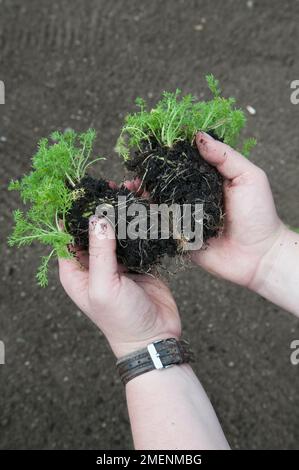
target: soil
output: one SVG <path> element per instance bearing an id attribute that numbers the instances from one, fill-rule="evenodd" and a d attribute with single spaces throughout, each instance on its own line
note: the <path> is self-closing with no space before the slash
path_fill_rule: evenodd
<path id="1" fill-rule="evenodd" d="M 118 197 L 125 197 L 127 202 L 125 209 L 127 212 L 132 204 L 141 204 L 146 210 L 146 227 L 150 227 L 151 222 L 150 215 L 150 202 L 143 198 L 139 198 L 122 185 L 120 188 L 111 188 L 108 182 L 104 180 L 99 180 L 87 175 L 82 179 L 81 183 L 74 188 L 75 190 L 84 189 L 84 195 L 75 201 L 66 219 L 68 233 L 74 236 L 74 241 L 77 246 L 84 250 L 88 250 L 88 229 L 89 217 L 95 213 L 96 207 L 102 204 L 114 207 L 115 220 L 113 222 L 117 231 L 119 223 L 119 213 L 117 209 L 119 205 Z M 117 251 L 118 261 L 125 266 L 131 271 L 144 273 L 149 271 L 160 263 L 163 256 L 166 254 L 171 257 L 175 256 L 178 251 L 178 242 L 171 237 L 167 240 L 161 239 L 160 224 L 158 220 L 158 239 L 150 239 L 147 233 L 144 235 L 148 238 L 139 238 L 133 239 L 128 237 L 121 239 L 117 238 Z M 126 233 L 130 223 L 134 220 L 134 216 L 126 215 Z"/>
<path id="2" fill-rule="evenodd" d="M 97 205 L 104 204 L 114 208 L 115 224 L 116 232 L 119 224 L 118 196 L 126 198 L 125 211 L 135 204 L 141 203 L 146 210 L 146 227 L 151 227 L 151 203 L 162 204 L 169 206 L 176 204 L 180 209 L 182 216 L 185 204 L 191 205 L 191 231 L 195 228 L 197 209 L 196 204 L 203 204 L 203 243 L 207 242 L 210 238 L 218 235 L 223 222 L 223 180 L 218 171 L 204 160 L 199 153 L 197 147 L 186 141 L 179 141 L 171 148 L 163 147 L 155 139 L 141 143 L 141 151 L 135 152 L 134 157 L 127 162 L 127 169 L 134 171 L 134 178 L 138 177 L 142 182 L 140 189 L 148 194 L 149 200 L 139 198 L 123 186 L 112 188 L 107 181 L 87 176 L 73 189 L 77 191 L 83 190 L 83 195 L 76 199 L 66 219 L 67 229 L 74 238 L 75 244 L 84 250 L 88 250 L 88 225 L 89 217 L 95 213 Z M 173 232 L 172 219 L 167 221 L 170 228 L 170 239 L 161 239 L 161 219 L 159 218 L 157 239 L 151 239 L 148 232 L 143 235 L 147 238 L 139 238 L 133 239 L 127 236 L 123 239 L 117 238 L 117 251 L 118 261 L 127 267 L 130 271 L 143 272 L 148 272 L 160 262 L 165 254 L 171 257 L 181 254 L 183 245 L 172 236 Z M 126 215 L 126 232 L 135 217 Z"/>
<path id="3" fill-rule="evenodd" d="M 152 139 L 148 141 L 144 141 L 141 145 L 141 151 L 136 151 L 134 157 L 126 162 L 126 166 L 141 180 L 143 189 L 149 193 L 153 201 L 159 204 L 164 203 L 168 205 L 177 204 L 181 206 L 188 204 L 192 205 L 192 219 L 194 223 L 195 211 L 195 204 L 203 204 L 203 242 L 207 242 L 211 238 L 217 236 L 223 224 L 223 180 L 219 172 L 202 158 L 196 146 L 186 141 L 179 141 L 171 148 L 163 147 L 156 141 Z"/>
<path id="4" fill-rule="evenodd" d="M 6 84 L 6 105 L 0 105 L 0 170 L 3 187 L 29 170 L 37 140 L 57 129 L 70 127 L 80 132 L 92 126 L 99 131 L 96 150 L 99 156 L 111 156 L 100 164 L 91 175 L 122 181 L 123 173 L 118 157 L 112 151 L 125 115 L 134 110 L 132 103 L 136 96 L 142 96 L 154 106 L 164 90 L 174 91 L 178 87 L 203 99 L 209 98 L 203 75 L 211 72 L 218 78 L 226 96 L 235 96 L 239 107 L 253 106 L 256 115 L 247 114 L 246 135 L 257 137 L 258 145 L 249 158 L 268 173 L 280 217 L 290 226 L 298 226 L 299 107 L 290 103 L 290 82 L 299 78 L 299 1 L 265 0 L 213 0 L 115 0 L 110 2 L 103 0 L 51 0 L 2 0 L 0 19 L 0 79 Z M 0 338 L 6 345 L 6 365 L 0 365 L 0 449 L 121 449 L 132 447 L 132 443 L 123 387 L 115 370 L 115 360 L 104 339 L 90 322 L 66 296 L 59 283 L 57 269 L 52 266 L 48 289 L 37 288 L 34 276 L 45 248 L 24 247 L 20 250 L 7 248 L 6 239 L 13 225 L 11 211 L 19 206 L 18 194 L 4 189 L 1 194 L 1 237 Z M 299 440 L 299 367 L 290 363 L 290 343 L 299 337 L 298 320 L 251 292 L 214 277 L 200 269 L 190 269 L 175 276 L 169 281 L 182 317 L 184 336 L 189 339 L 197 358 L 194 369 L 211 399 L 232 449 L 297 449 Z"/>

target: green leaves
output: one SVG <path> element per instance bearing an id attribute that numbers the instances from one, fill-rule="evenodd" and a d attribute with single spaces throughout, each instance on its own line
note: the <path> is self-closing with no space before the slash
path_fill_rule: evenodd
<path id="1" fill-rule="evenodd" d="M 42 258 L 41 264 L 37 272 L 37 278 L 39 285 L 43 286 L 47 285 L 47 272 L 50 259 L 54 257 L 61 257 L 68 258 L 72 256 L 66 246 L 74 242 L 71 235 L 62 230 L 61 226 L 65 226 L 65 218 L 72 205 L 74 200 L 83 196 L 82 190 L 77 190 L 76 185 L 84 176 L 88 166 L 100 159 L 90 160 L 95 134 L 95 130 L 91 129 L 86 132 L 78 135 L 73 130 L 64 133 L 54 132 L 51 136 L 51 144 L 48 139 L 43 139 L 39 142 L 37 151 L 32 160 L 32 171 L 20 180 L 10 182 L 9 190 L 18 190 L 24 203 L 30 205 L 25 213 L 20 210 L 14 211 L 14 220 L 15 224 L 13 232 L 8 240 L 10 246 L 20 246 L 29 245 L 36 241 L 52 248 L 50 254 Z"/>
<path id="2" fill-rule="evenodd" d="M 142 142 L 148 140 L 155 139 L 162 145 L 172 147 L 178 140 L 187 140 L 191 142 L 199 129 L 207 132 L 212 131 L 218 137 L 230 145 L 235 146 L 241 130 L 245 126 L 246 120 L 243 111 L 235 108 L 235 99 L 221 97 L 221 91 L 218 80 L 212 75 L 207 75 L 206 79 L 213 96 L 213 100 L 198 102 L 191 94 L 181 97 L 181 92 L 177 89 L 174 93 L 164 92 L 161 99 L 152 110 L 148 110 L 145 101 L 139 98 L 135 101 L 140 110 L 127 116 L 115 149 L 125 160 L 129 160 L 131 150 L 140 148 Z"/>
<path id="3" fill-rule="evenodd" d="M 209 88 L 214 96 L 215 97 L 217 97 L 221 95 L 221 89 L 219 83 L 219 81 L 211 74 L 205 76 Z"/>
<path id="4" fill-rule="evenodd" d="M 40 265 L 37 271 L 36 277 L 39 285 L 42 287 L 44 287 L 48 285 L 48 266 L 49 262 L 55 251 L 56 250 L 52 250 L 48 256 L 46 256 L 42 257 L 42 260 Z"/>
<path id="5" fill-rule="evenodd" d="M 253 147 L 254 148 L 256 146 L 257 142 L 255 138 L 249 138 L 244 141 L 242 150 L 241 151 L 243 155 L 247 157 L 250 153 Z"/>

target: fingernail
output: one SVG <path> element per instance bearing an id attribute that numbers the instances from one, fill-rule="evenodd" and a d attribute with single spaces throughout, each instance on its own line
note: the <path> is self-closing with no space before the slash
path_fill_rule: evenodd
<path id="1" fill-rule="evenodd" d="M 207 133 L 203 131 L 199 131 L 201 132 L 198 132 L 198 140 L 199 144 L 203 144 L 208 141 L 213 140 L 213 138 Z"/>
<path id="2" fill-rule="evenodd" d="M 90 217 L 89 222 L 89 226 L 91 231 L 94 231 L 96 236 L 101 239 L 107 238 L 108 223 L 106 219 L 103 217 L 99 217 L 95 215 L 94 215 Z"/>

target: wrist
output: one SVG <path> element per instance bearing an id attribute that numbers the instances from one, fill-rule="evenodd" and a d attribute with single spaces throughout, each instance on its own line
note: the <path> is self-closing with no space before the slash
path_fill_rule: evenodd
<path id="1" fill-rule="evenodd" d="M 298 288 L 299 266 L 298 262 L 299 256 L 299 234 L 282 225 L 280 232 L 270 248 L 260 261 L 256 273 L 249 286 L 250 289 L 287 310 L 297 312 L 299 307 L 294 305 L 298 302 Z"/>
<path id="2" fill-rule="evenodd" d="M 277 269 L 277 263 L 280 258 L 280 254 L 285 242 L 285 239 L 289 236 L 290 230 L 282 223 L 280 229 L 278 232 L 271 245 L 264 255 L 261 258 L 259 262 L 254 275 L 248 287 L 253 291 L 259 294 L 264 285 Z"/>
<path id="3" fill-rule="evenodd" d="M 108 340 L 111 348 L 116 358 L 119 359 L 127 355 L 135 352 L 145 348 L 150 344 L 156 341 L 162 340 L 163 339 L 174 338 L 178 340 L 180 339 L 180 334 L 176 334 L 169 332 L 170 333 L 162 333 L 150 336 L 149 337 L 134 341 L 116 341 L 118 342 Z"/>
<path id="4" fill-rule="evenodd" d="M 145 347 L 118 359 L 116 365 L 123 384 L 125 385 L 132 380 L 139 376 L 154 370 L 164 370 L 175 365 L 180 365 L 186 363 L 193 362 L 194 358 L 193 352 L 186 340 L 178 340 L 174 338 L 166 338 L 168 339 L 157 340 L 153 342 Z"/>

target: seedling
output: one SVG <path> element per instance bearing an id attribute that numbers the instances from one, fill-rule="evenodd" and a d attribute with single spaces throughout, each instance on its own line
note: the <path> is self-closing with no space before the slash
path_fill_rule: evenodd
<path id="1" fill-rule="evenodd" d="M 204 242 L 219 233 L 223 224 L 223 206 L 222 179 L 217 170 L 206 162 L 200 155 L 194 141 L 195 136 L 198 131 L 204 131 L 212 135 L 216 138 L 236 148 L 241 131 L 245 125 L 246 120 L 243 111 L 235 107 L 235 98 L 222 98 L 219 83 L 212 75 L 208 75 L 206 79 L 213 96 L 210 101 L 198 101 L 190 94 L 182 97 L 179 89 L 175 93 L 164 92 L 161 99 L 152 110 L 148 110 L 146 102 L 139 97 L 136 101 L 139 110 L 127 116 L 115 149 L 124 160 L 126 166 L 140 182 L 140 188 L 150 193 L 152 199 L 158 203 L 175 204 L 191 204 L 200 203 L 204 204 L 203 237 Z M 255 143 L 255 139 L 247 139 L 243 145 L 242 152 L 247 156 Z"/>
<path id="2" fill-rule="evenodd" d="M 83 196 L 84 190 L 77 187 L 84 176 L 88 167 L 97 160 L 91 161 L 90 155 L 95 137 L 95 131 L 91 129 L 85 133 L 78 135 L 72 130 L 64 133 L 54 132 L 51 136 L 52 143 L 47 139 L 43 139 L 39 142 L 38 149 L 32 160 L 32 171 L 20 180 L 10 182 L 9 190 L 19 190 L 23 203 L 31 207 L 25 212 L 19 209 L 14 212 L 15 228 L 9 239 L 9 245 L 25 246 L 37 241 L 52 248 L 49 254 L 43 257 L 37 273 L 38 283 L 42 286 L 47 285 L 47 273 L 49 261 L 53 256 L 68 258 L 72 256 L 67 247 L 73 243 L 73 236 L 64 229 L 67 215 L 75 201 Z"/>
<path id="3" fill-rule="evenodd" d="M 15 228 L 8 241 L 10 246 L 16 245 L 20 247 L 38 242 L 50 247 L 49 253 L 43 257 L 37 272 L 37 280 L 39 285 L 44 286 L 48 284 L 48 266 L 51 259 L 59 257 L 66 258 L 74 257 L 72 246 L 76 246 L 88 251 L 88 231 L 89 217 L 95 213 L 97 207 L 102 204 L 114 207 L 118 206 L 118 196 L 125 196 L 127 208 L 133 203 L 137 203 L 141 200 L 123 186 L 119 188 L 111 187 L 109 183 L 103 179 L 95 179 L 87 174 L 87 169 L 102 158 L 91 159 L 91 155 L 96 132 L 91 129 L 86 132 L 78 135 L 73 130 L 64 133 L 54 132 L 50 139 L 42 139 L 39 143 L 38 150 L 32 160 L 32 171 L 20 180 L 11 182 L 9 189 L 19 191 L 24 204 L 29 207 L 26 211 L 18 209 L 14 212 Z M 147 271 L 168 249 L 174 241 L 126 239 L 117 241 L 117 253 L 119 261 L 134 271 Z M 149 201 L 143 198 L 141 202 L 146 209 L 146 218 L 150 208 Z M 126 222 L 127 226 L 132 221 L 133 216 L 128 216 Z M 116 217 L 115 226 L 120 221 Z"/>
<path id="4" fill-rule="evenodd" d="M 150 143 L 154 140 L 162 147 L 171 149 L 178 141 L 184 141 L 192 144 L 195 134 L 199 131 L 210 132 L 219 139 L 232 146 L 236 146 L 240 133 L 246 122 L 245 113 L 235 107 L 235 98 L 222 98 L 218 80 L 212 75 L 207 75 L 206 78 L 208 86 L 213 95 L 213 99 L 209 101 L 198 101 L 191 94 L 181 97 L 181 92 L 178 88 L 174 93 L 164 92 L 161 99 L 153 109 L 148 110 L 146 102 L 141 98 L 137 98 L 136 103 L 140 111 L 127 115 L 116 147 L 117 151 L 125 161 L 131 159 L 131 151 L 136 148 L 141 152 L 145 143 Z M 241 150 L 246 157 L 256 142 L 255 139 L 247 139 L 244 143 Z"/>

